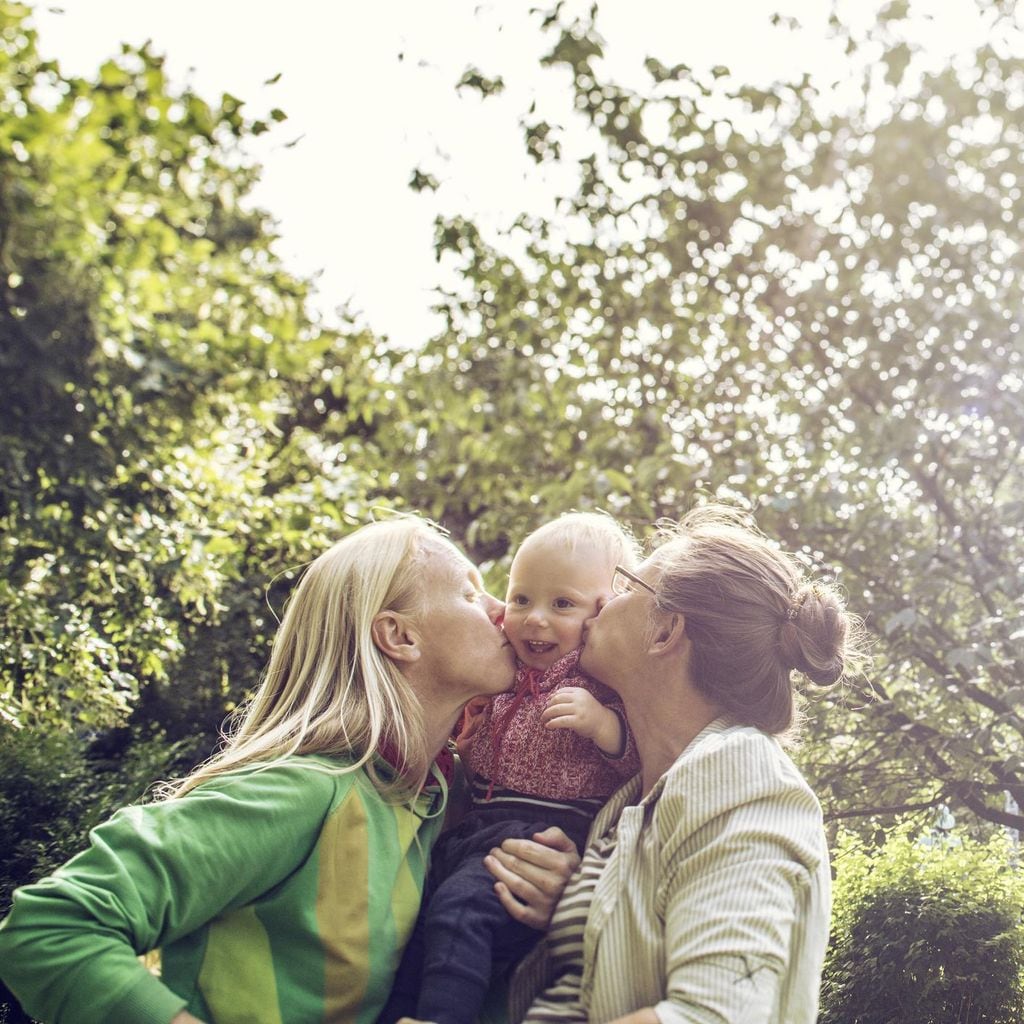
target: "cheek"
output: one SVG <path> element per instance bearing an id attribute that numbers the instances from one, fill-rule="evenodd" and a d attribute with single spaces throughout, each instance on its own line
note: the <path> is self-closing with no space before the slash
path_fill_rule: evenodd
<path id="1" fill-rule="evenodd" d="M 559 632 L 563 637 L 576 639 L 582 631 L 583 624 L 588 616 L 582 610 L 581 612 L 565 616 L 557 621 L 557 628 Z"/>
<path id="2" fill-rule="evenodd" d="M 502 624 L 502 628 L 506 635 L 513 639 L 517 638 L 522 626 L 522 621 L 523 617 L 519 610 L 514 610 L 507 607 Z"/>

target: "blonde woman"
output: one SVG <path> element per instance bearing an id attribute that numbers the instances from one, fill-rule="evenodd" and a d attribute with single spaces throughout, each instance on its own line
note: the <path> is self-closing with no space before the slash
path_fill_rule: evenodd
<path id="1" fill-rule="evenodd" d="M 855 653 L 855 627 L 835 590 L 806 578 L 800 566 L 730 510 L 711 507 L 688 516 L 635 571 L 618 566 L 612 588 L 616 594 L 588 624 L 580 666 L 620 695 L 640 754 L 641 773 L 612 797 L 593 823 L 580 868 L 566 887 L 542 947 L 517 976 L 512 1020 L 666 1024 L 707 1021 L 753 1024 L 813 1024 L 829 922 L 829 863 L 819 804 L 780 743 L 795 721 L 792 675 L 799 672 L 816 685 L 829 686 L 840 678 Z"/>
<path id="2" fill-rule="evenodd" d="M 503 605 L 484 591 L 477 570 L 445 539 L 420 520 L 408 518 L 367 525 L 312 562 L 290 599 L 264 680 L 224 750 L 159 802 L 123 810 L 93 832 L 89 848 L 50 877 L 18 891 L 11 914 L 0 928 L 0 973 L 28 1012 L 46 1022 L 273 1024 L 320 1021 L 372 1021 L 380 1010 L 419 906 L 426 864 L 443 817 L 448 788 L 437 758 L 464 706 L 473 696 L 509 689 L 514 673 L 514 655 L 498 625 Z M 550 845 L 522 844 L 516 874 L 499 867 L 501 899 L 522 919 L 542 927 L 573 861 L 562 836 L 553 836 Z M 141 966 L 137 954 L 160 947 L 163 973 L 158 978 Z"/>

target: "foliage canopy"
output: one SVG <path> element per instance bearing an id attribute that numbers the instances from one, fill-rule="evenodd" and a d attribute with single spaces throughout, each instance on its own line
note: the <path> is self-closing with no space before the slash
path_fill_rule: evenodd
<path id="1" fill-rule="evenodd" d="M 266 125 L 244 117 L 240 100 L 226 95 L 214 106 L 191 92 L 170 90 L 159 57 L 147 48 L 125 51 L 101 66 L 96 83 L 63 76 L 54 64 L 41 61 L 24 7 L 4 3 L 0 12 L 0 391 L 0 717 L 7 727 L 102 728 L 121 723 L 138 708 L 180 732 L 215 726 L 260 670 L 271 623 L 262 599 L 268 577 L 303 562 L 364 514 L 372 467 L 356 469 L 366 420 L 384 400 L 365 367 L 374 342 L 367 334 L 322 330 L 307 310 L 307 285 L 286 273 L 273 253 L 274 236 L 266 217 L 243 202 L 259 171 L 244 160 L 240 142 Z M 324 442 L 317 427 L 329 418 L 346 445 Z M 269 594 L 278 607 L 285 587 Z"/>
<path id="2" fill-rule="evenodd" d="M 1024 825 L 1005 795 L 1024 805 L 1021 639 L 1024 635 L 1024 515 L 1021 311 L 1024 285 L 1020 40 L 1004 5 L 981 0 L 992 42 L 953 68 L 925 71 L 906 4 L 892 4 L 863 38 L 832 22 L 861 88 L 845 106 L 810 79 L 753 87 L 721 67 L 708 72 L 648 60 L 644 87 L 625 88 L 608 76 L 594 11 L 577 17 L 564 3 L 543 16 L 551 80 L 569 84 L 588 151 L 578 165 L 578 186 L 551 217 L 523 216 L 496 238 L 456 212 L 437 222 L 437 255 L 458 271 L 459 287 L 439 300 L 447 327 L 415 353 L 396 351 L 350 324 L 327 330 L 308 309 L 308 288 L 277 261 L 272 224 L 245 199 L 259 172 L 244 156 L 245 140 L 285 115 L 250 118 L 234 96 L 213 103 L 169 85 L 154 51 L 125 49 L 87 83 L 40 59 L 25 7 L 0 2 L 0 709 L 1 729 L 63 728 L 85 738 L 122 723 L 210 741 L 219 721 L 257 679 L 273 624 L 295 567 L 381 504 L 414 507 L 445 523 L 500 584 L 511 546 L 540 520 L 572 507 L 606 507 L 641 529 L 710 495 L 749 504 L 766 530 L 838 577 L 878 638 L 871 678 L 814 707 L 802 757 L 832 818 L 952 804 L 991 822 Z M 566 129 L 539 108 L 523 115 L 525 149 L 540 165 L 570 160 Z M 495 96 L 508 76 L 471 65 L 456 87 Z M 445 198 L 443 175 L 425 168 L 412 182 Z"/>
<path id="3" fill-rule="evenodd" d="M 1024 806 L 1022 646 L 1024 635 L 1024 346 L 1021 342 L 1024 165 L 1022 41 L 1009 7 L 980 1 L 991 41 L 955 66 L 929 71 L 906 3 L 889 4 L 865 37 L 831 21 L 857 88 L 843 105 L 828 84 L 804 79 L 754 88 L 720 66 L 708 72 L 647 60 L 645 86 L 623 87 L 607 73 L 595 8 L 578 17 L 563 3 L 546 16 L 551 74 L 569 83 L 587 147 L 576 192 L 562 197 L 554 217 L 524 216 L 495 238 L 456 213 L 437 222 L 437 254 L 457 268 L 460 286 L 442 300 L 448 328 L 409 361 L 402 385 L 412 413 L 394 457 L 402 492 L 413 504 L 453 525 L 483 557 L 503 559 L 510 544 L 541 516 L 573 506 L 604 505 L 641 527 L 711 495 L 750 504 L 763 528 L 837 576 L 878 639 L 871 679 L 817 706 L 803 757 L 832 817 L 951 804 L 993 822 L 1024 825 L 1006 795 Z M 567 160 L 569 125 L 559 130 L 537 109 L 524 117 L 524 146 L 540 164 Z"/>

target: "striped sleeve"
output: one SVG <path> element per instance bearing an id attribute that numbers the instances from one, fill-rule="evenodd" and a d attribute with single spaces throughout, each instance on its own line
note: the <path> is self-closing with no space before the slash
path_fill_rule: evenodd
<path id="1" fill-rule="evenodd" d="M 789 859 L 780 845 L 764 834 L 731 829 L 709 845 L 703 858 L 675 876 L 665 907 L 666 998 L 655 1007 L 663 1024 L 710 1020 L 768 1020 L 777 1001 L 779 983 L 786 969 L 797 912 L 807 898 L 808 874 L 802 866 Z M 729 843 L 747 843 L 743 857 L 729 856 Z"/>
<path id="2" fill-rule="evenodd" d="M 748 749 L 694 765 L 685 794 L 666 794 L 660 812 L 671 814 L 677 809 L 679 826 L 666 845 L 655 905 L 664 921 L 666 992 L 655 1010 L 663 1024 L 710 1020 L 771 1020 L 793 952 L 803 944 L 799 932 L 808 913 L 812 872 L 821 859 L 820 811 L 814 797 L 795 773 L 789 778 L 786 762 L 764 756 L 764 743 L 756 736 Z M 683 798 L 691 808 L 704 808 L 699 821 L 682 809 Z M 713 791 L 730 794 L 730 807 L 724 807 Z"/>
<path id="3" fill-rule="evenodd" d="M 585 852 L 579 868 L 567 887 L 552 920 L 547 936 L 549 976 L 554 980 L 531 1007 L 524 1024 L 565 1021 L 587 1021 L 588 1014 L 581 1001 L 584 948 L 583 936 L 595 887 L 615 848 L 616 835 L 614 831 L 596 840 Z"/>

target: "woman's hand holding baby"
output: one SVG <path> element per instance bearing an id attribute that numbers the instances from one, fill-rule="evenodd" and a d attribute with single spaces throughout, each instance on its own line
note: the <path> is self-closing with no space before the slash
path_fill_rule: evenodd
<path id="1" fill-rule="evenodd" d="M 500 847 L 492 850 L 483 862 L 496 880 L 495 891 L 504 908 L 516 920 L 538 930 L 545 929 L 566 884 L 581 861 L 574 842 L 559 828 L 552 826 L 534 835 L 532 840 L 509 838 Z"/>
<path id="2" fill-rule="evenodd" d="M 592 693 L 580 687 L 567 686 L 558 689 L 550 697 L 541 718 L 546 727 L 552 729 L 567 728 L 594 742 L 602 752 L 611 757 L 621 757 L 625 743 L 625 735 L 622 719 L 617 713 L 600 703 Z"/>

